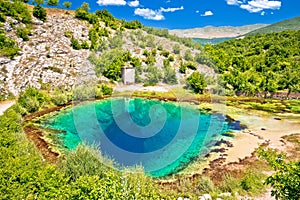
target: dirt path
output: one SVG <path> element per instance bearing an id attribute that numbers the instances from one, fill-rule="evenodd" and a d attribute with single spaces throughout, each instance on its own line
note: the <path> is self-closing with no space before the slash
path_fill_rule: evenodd
<path id="1" fill-rule="evenodd" d="M 4 115 L 2 114 L 10 107 L 15 104 L 15 100 L 11 101 L 6 101 L 0 102 L 0 115 Z"/>

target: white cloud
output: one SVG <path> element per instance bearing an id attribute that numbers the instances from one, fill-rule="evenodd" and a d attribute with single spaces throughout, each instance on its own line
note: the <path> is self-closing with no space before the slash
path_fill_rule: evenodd
<path id="1" fill-rule="evenodd" d="M 196 13 L 199 13 L 201 11 L 197 10 L 196 9 Z"/>
<path id="2" fill-rule="evenodd" d="M 126 5 L 126 1 L 124 0 L 98 0 L 97 3 L 98 5 L 102 6 L 113 5 L 118 6 L 122 6 Z"/>
<path id="3" fill-rule="evenodd" d="M 226 0 L 227 4 L 230 5 L 238 5 L 239 3 L 239 1 L 237 0 Z"/>
<path id="4" fill-rule="evenodd" d="M 264 9 L 260 8 L 254 7 L 248 4 L 244 4 L 239 7 L 243 9 L 244 9 L 250 12 L 251 13 L 256 13 L 261 11 Z"/>
<path id="5" fill-rule="evenodd" d="M 158 11 L 163 12 L 173 12 L 181 10 L 184 10 L 184 7 L 182 6 L 178 8 L 160 8 L 160 10 Z"/>
<path id="6" fill-rule="evenodd" d="M 141 16 L 146 19 L 155 20 L 163 20 L 166 18 L 163 16 L 163 12 L 173 12 L 181 10 L 185 9 L 184 8 L 182 5 L 181 7 L 175 8 L 161 8 L 158 10 L 154 10 L 147 8 L 136 8 L 134 12 L 135 15 Z"/>
<path id="7" fill-rule="evenodd" d="M 264 16 L 266 14 L 263 10 L 261 13 L 261 16 Z"/>
<path id="8" fill-rule="evenodd" d="M 152 10 L 153 9 L 145 8 L 137 8 L 136 10 L 135 8 L 134 14 L 140 16 L 141 16 L 146 19 L 155 20 L 164 20 L 165 18 L 162 14 L 161 12 Z"/>
<path id="9" fill-rule="evenodd" d="M 243 9 L 244 9 L 250 12 L 251 13 L 256 13 L 262 11 L 266 9 L 271 9 L 273 10 L 282 8 L 281 7 L 281 1 L 279 0 L 252 0 L 248 1 L 244 0 L 243 1 L 235 0 L 226 0 L 227 4 L 230 5 L 236 5 Z"/>
<path id="10" fill-rule="evenodd" d="M 128 2 L 128 5 L 131 7 L 138 7 L 140 5 L 139 0 L 136 0 Z"/>
<path id="11" fill-rule="evenodd" d="M 281 7 L 281 3 L 280 1 L 276 1 L 262 0 L 251 0 L 253 1 L 249 1 L 248 4 L 253 7 L 264 9 L 279 9 Z"/>
<path id="12" fill-rule="evenodd" d="M 211 11 L 205 11 L 205 13 L 203 14 L 200 15 L 202 16 L 212 16 L 213 14 L 213 12 Z"/>

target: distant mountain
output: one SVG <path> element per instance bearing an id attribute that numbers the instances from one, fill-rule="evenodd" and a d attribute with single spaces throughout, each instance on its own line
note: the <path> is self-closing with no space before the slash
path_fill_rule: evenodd
<path id="1" fill-rule="evenodd" d="M 202 28 L 186 29 L 179 29 L 169 30 L 169 34 L 174 34 L 180 37 L 195 38 L 204 38 L 208 39 L 215 38 L 222 38 L 237 37 L 243 35 L 260 28 L 268 26 L 268 24 L 253 24 L 255 25 L 235 26 L 219 26 L 221 27 L 207 26 Z"/>
<path id="2" fill-rule="evenodd" d="M 247 35 L 253 35 L 259 33 L 264 34 L 266 33 L 279 32 L 287 30 L 300 30 L 300 16 L 294 18 L 286 20 L 270 25 L 254 30 L 246 34 Z"/>

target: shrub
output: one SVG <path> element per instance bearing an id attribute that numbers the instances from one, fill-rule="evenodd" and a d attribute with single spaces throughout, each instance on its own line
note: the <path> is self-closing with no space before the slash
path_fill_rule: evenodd
<path id="1" fill-rule="evenodd" d="M 177 44 L 176 43 L 173 47 L 173 52 L 176 54 L 180 54 L 181 49 L 179 45 Z"/>
<path id="2" fill-rule="evenodd" d="M 4 13 L 0 13 L 0 22 L 5 22 L 6 20 L 6 15 L 5 17 Z"/>
<path id="3" fill-rule="evenodd" d="M 192 75 L 191 75 L 187 78 L 187 82 L 189 86 L 193 89 L 195 93 L 203 93 L 203 91 L 206 86 L 205 78 L 204 77 L 201 73 L 197 72 L 193 72 Z"/>
<path id="4" fill-rule="evenodd" d="M 186 73 L 186 69 L 187 69 L 186 65 L 181 62 L 179 70 L 179 72 L 185 74 Z"/>
<path id="5" fill-rule="evenodd" d="M 101 88 L 103 95 L 112 95 L 113 89 L 113 88 L 106 85 L 102 85 Z"/>
<path id="6" fill-rule="evenodd" d="M 184 64 L 186 65 L 186 67 L 193 70 L 197 70 L 197 65 L 193 62 L 188 62 Z"/>
<path id="7" fill-rule="evenodd" d="M 161 73 L 158 68 L 153 66 L 149 66 L 147 69 L 146 80 L 145 85 L 155 85 L 160 81 L 162 76 Z"/>
<path id="8" fill-rule="evenodd" d="M 260 194 L 265 187 L 263 182 L 264 176 L 263 174 L 255 171 L 252 171 L 248 169 L 246 172 L 245 176 L 242 178 L 241 183 L 241 187 L 250 194 L 255 195 Z"/>
<path id="9" fill-rule="evenodd" d="M 47 0 L 47 5 L 52 6 L 57 6 L 59 4 L 59 0 Z"/>
<path id="10" fill-rule="evenodd" d="M 164 75 L 163 80 L 164 83 L 169 84 L 177 84 L 178 82 L 176 75 L 176 74 L 175 70 L 170 67 L 165 67 L 163 70 Z"/>
<path id="11" fill-rule="evenodd" d="M 72 3 L 73 2 L 66 1 L 64 2 L 63 3 L 64 7 L 67 9 L 69 9 L 71 7 Z"/>
<path id="12" fill-rule="evenodd" d="M 34 88 L 30 87 L 31 88 L 28 88 L 19 96 L 18 103 L 23 107 L 30 113 L 38 111 L 41 106 L 45 103 L 49 102 L 50 100 L 48 96 Z"/>
<path id="13" fill-rule="evenodd" d="M 185 51 L 184 58 L 186 61 L 193 61 L 194 60 L 193 56 L 191 52 L 192 51 L 188 49 L 188 50 Z"/>
<path id="14" fill-rule="evenodd" d="M 171 63 L 172 62 L 176 59 L 173 58 L 175 57 L 171 55 L 171 57 L 170 55 L 168 59 Z"/>
<path id="15" fill-rule="evenodd" d="M 17 42 L 12 39 L 5 36 L 5 34 L 1 33 L 0 34 L 0 55 L 6 56 L 12 59 L 14 56 L 18 54 L 19 48 L 17 48 Z"/>
<path id="16" fill-rule="evenodd" d="M 68 96 L 66 94 L 60 93 L 62 94 L 54 94 L 51 98 L 51 100 L 55 105 L 60 106 L 65 105 L 68 101 Z"/>
<path id="17" fill-rule="evenodd" d="M 81 48 L 84 49 L 89 49 L 89 45 L 87 41 L 85 40 L 83 40 L 81 44 Z"/>
<path id="18" fill-rule="evenodd" d="M 73 32 L 71 31 L 65 31 L 64 34 L 64 36 L 71 39 L 73 36 Z"/>
<path id="19" fill-rule="evenodd" d="M 75 11 L 75 17 L 82 20 L 88 20 L 89 13 L 84 9 L 82 8 L 77 8 Z"/>
<path id="20" fill-rule="evenodd" d="M 170 54 L 169 51 L 165 50 L 161 52 L 160 55 L 162 55 L 167 58 L 169 55 Z"/>
<path id="21" fill-rule="evenodd" d="M 238 179 L 229 174 L 226 174 L 223 178 L 223 179 L 220 185 L 220 189 L 224 192 L 228 192 L 233 193 L 237 192 L 241 189 L 240 184 Z"/>
<path id="22" fill-rule="evenodd" d="M 73 37 L 71 39 L 71 47 L 76 50 L 80 50 L 81 48 L 81 46 L 78 40 Z"/>
<path id="23" fill-rule="evenodd" d="M 288 162 L 285 160 L 286 154 L 277 154 L 276 150 L 270 149 L 266 149 L 262 147 L 258 149 L 258 153 L 259 157 L 267 161 L 270 166 L 272 167 L 275 172 L 270 176 L 266 179 L 266 183 L 272 186 L 271 194 L 277 199 L 281 199 L 298 200 L 300 192 L 300 161 L 296 161 L 292 160 Z"/>
<path id="24" fill-rule="evenodd" d="M 205 176 L 201 176 L 201 177 L 198 182 L 198 188 L 201 193 L 210 193 L 214 191 L 215 189 L 215 188 L 214 184 L 210 178 L 211 177 Z"/>
<path id="25" fill-rule="evenodd" d="M 37 6 L 35 6 L 33 10 L 33 16 L 39 19 L 44 22 L 46 21 L 47 14 L 45 9 L 39 5 Z"/>

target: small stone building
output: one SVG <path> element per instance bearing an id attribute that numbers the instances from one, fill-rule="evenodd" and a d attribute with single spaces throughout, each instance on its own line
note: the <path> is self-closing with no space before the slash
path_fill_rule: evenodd
<path id="1" fill-rule="evenodd" d="M 122 80 L 125 85 L 127 85 L 134 84 L 135 82 L 135 68 L 131 66 L 124 66 L 122 69 Z"/>

